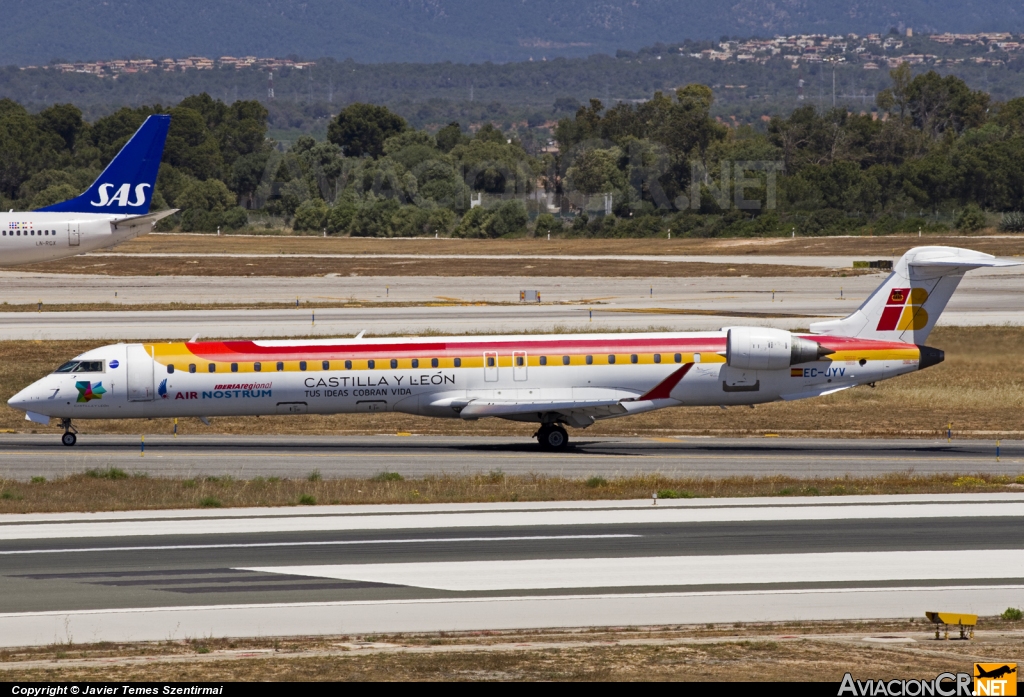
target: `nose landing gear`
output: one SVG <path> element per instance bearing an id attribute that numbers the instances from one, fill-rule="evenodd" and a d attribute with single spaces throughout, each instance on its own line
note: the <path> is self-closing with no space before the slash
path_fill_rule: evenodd
<path id="1" fill-rule="evenodd" d="M 68 446 L 74 446 L 77 441 L 77 430 L 73 426 L 70 418 L 61 418 L 61 425 L 65 431 L 61 439 L 63 445 Z"/>
<path id="2" fill-rule="evenodd" d="M 563 450 L 567 448 L 569 442 L 568 435 L 564 427 L 559 424 L 545 424 L 539 429 L 535 435 L 542 449 L 549 450 Z"/>

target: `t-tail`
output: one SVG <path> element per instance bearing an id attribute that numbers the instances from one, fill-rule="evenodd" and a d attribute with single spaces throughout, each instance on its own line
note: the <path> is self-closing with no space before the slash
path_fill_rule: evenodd
<path id="1" fill-rule="evenodd" d="M 868 339 L 894 341 L 920 345 L 924 344 L 944 308 L 966 272 L 975 268 L 1015 266 L 1022 262 L 999 259 L 991 255 L 967 249 L 939 246 L 916 247 L 906 252 L 895 265 L 892 273 L 854 313 L 842 319 L 813 323 L 809 327 L 812 333 Z"/>
<path id="2" fill-rule="evenodd" d="M 149 211 L 171 118 L 169 115 L 151 115 L 125 145 L 86 192 L 76 198 L 40 209 L 40 212 L 100 213 L 118 215 L 146 215 Z"/>

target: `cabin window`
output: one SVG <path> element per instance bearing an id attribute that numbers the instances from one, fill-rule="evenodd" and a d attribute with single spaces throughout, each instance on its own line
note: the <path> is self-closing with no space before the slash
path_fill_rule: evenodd
<path id="1" fill-rule="evenodd" d="M 417 359 L 412 359 L 411 363 L 411 367 L 414 368 L 419 368 L 419 360 Z"/>
<path id="2" fill-rule="evenodd" d="M 562 364 L 565 365 L 569 365 L 570 363 L 570 356 L 565 355 L 563 356 L 562 357 Z"/>
<path id="3" fill-rule="evenodd" d="M 231 363 L 231 372 L 236 373 L 238 372 L 238 363 Z"/>
<path id="4" fill-rule="evenodd" d="M 167 372 L 168 374 L 172 374 L 175 372 L 175 368 L 173 364 L 168 364 L 167 367 Z"/>
<path id="5" fill-rule="evenodd" d="M 521 356 L 516 356 L 516 364 L 519 368 L 520 367 L 524 366 L 525 361 L 525 357 Z"/>
<path id="6" fill-rule="evenodd" d="M 591 355 L 586 355 L 585 359 L 585 363 L 588 365 L 592 365 L 593 363 L 593 356 Z"/>
<path id="7" fill-rule="evenodd" d="M 682 357 L 680 353 L 676 353 L 675 355 L 674 353 L 674 362 L 677 363 L 681 363 L 682 361 Z"/>
<path id="8" fill-rule="evenodd" d="M 661 354 L 654 354 L 653 359 L 654 359 L 654 363 L 659 364 L 661 363 Z"/>
<path id="9" fill-rule="evenodd" d="M 329 370 L 330 368 L 330 362 L 326 360 L 322 361 L 322 369 L 325 370 Z"/>
<path id="10" fill-rule="evenodd" d="M 351 370 L 352 368 L 352 361 L 350 360 L 345 360 L 344 364 L 344 368 L 347 370 Z"/>
<path id="11" fill-rule="evenodd" d="M 397 369 L 398 365 L 398 363 L 397 359 L 391 359 L 390 362 L 390 367 L 393 369 Z"/>
<path id="12" fill-rule="evenodd" d="M 495 357 L 491 356 L 488 356 L 486 360 L 487 364 L 487 367 L 494 367 L 495 365 Z"/>
<path id="13" fill-rule="evenodd" d="M 196 373 L 197 369 L 197 368 L 196 364 L 189 364 L 189 373 Z"/>
<path id="14" fill-rule="evenodd" d="M 613 354 L 608 356 L 608 363 L 613 365 L 616 361 L 616 356 Z"/>
<path id="15" fill-rule="evenodd" d="M 280 371 L 284 371 L 284 363 L 282 362 L 277 362 L 276 365 L 276 370 L 280 372 Z"/>
<path id="16" fill-rule="evenodd" d="M 254 372 L 261 372 L 261 363 L 256 361 L 253 365 Z"/>
<path id="17" fill-rule="evenodd" d="M 305 371 L 307 368 L 307 362 L 305 361 L 300 361 L 299 363 L 299 367 L 300 371 Z"/>
<path id="18" fill-rule="evenodd" d="M 543 366 L 548 364 L 547 363 L 547 357 L 545 356 L 540 356 L 539 359 L 539 364 Z"/>
<path id="19" fill-rule="evenodd" d="M 208 372 L 212 373 L 216 372 L 216 364 L 212 363 L 211 363 L 209 364 L 208 365 Z"/>
<path id="20" fill-rule="evenodd" d="M 461 358 L 455 358 L 454 361 L 454 367 L 459 368 L 457 367 L 461 367 Z"/>
<path id="21" fill-rule="evenodd" d="M 636 354 L 631 354 L 630 358 L 630 362 L 633 364 L 637 364 L 638 362 L 638 355 Z"/>
<path id="22" fill-rule="evenodd" d="M 437 358 L 432 358 L 431 361 L 431 368 L 435 368 L 439 367 L 439 359 Z"/>
<path id="23" fill-rule="evenodd" d="M 367 361 L 367 365 L 368 369 L 372 369 L 371 370 L 375 368 L 375 361 L 371 359 Z"/>

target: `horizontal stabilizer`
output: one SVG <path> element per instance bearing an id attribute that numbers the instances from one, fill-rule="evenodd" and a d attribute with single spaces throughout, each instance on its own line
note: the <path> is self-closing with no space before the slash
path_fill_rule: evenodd
<path id="1" fill-rule="evenodd" d="M 161 220 L 178 212 L 179 209 L 168 209 L 144 215 L 134 216 L 111 222 L 111 227 L 112 231 L 123 231 L 129 228 L 147 228 L 139 232 L 148 232 Z"/>
<path id="2" fill-rule="evenodd" d="M 941 246 L 916 247 L 905 253 L 894 266 L 892 273 L 854 313 L 842 319 L 811 323 L 810 333 L 863 339 L 895 341 L 923 345 L 964 274 L 971 269 L 1016 266 L 1023 262 L 1002 259 L 973 250 Z"/>

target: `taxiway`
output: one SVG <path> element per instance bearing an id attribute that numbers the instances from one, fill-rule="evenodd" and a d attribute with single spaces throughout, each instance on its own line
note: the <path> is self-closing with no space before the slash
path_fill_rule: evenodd
<path id="1" fill-rule="evenodd" d="M 774 476 L 811 477 L 876 476 L 891 473 L 980 473 L 1018 475 L 1024 466 L 1024 441 L 1002 441 L 999 461 L 994 441 L 902 439 L 726 438 L 676 437 L 654 438 L 599 438 L 573 432 L 571 449 L 563 453 L 541 452 L 535 441 L 520 437 L 378 436 L 196 436 L 146 435 L 144 456 L 138 436 L 88 434 L 88 423 L 79 424 L 86 432 L 71 449 L 61 445 L 57 428 L 45 434 L 0 434 L 0 478 L 27 480 L 34 476 L 59 477 L 96 468 L 116 467 L 153 476 L 182 477 L 229 475 L 241 479 L 263 476 L 302 478 L 317 469 L 324 478 L 369 477 L 386 470 L 408 477 L 421 477 L 442 472 L 457 474 L 486 473 L 499 469 L 508 474 L 537 473 L 567 477 L 626 476 L 641 473 L 657 473 L 674 477 Z"/>

